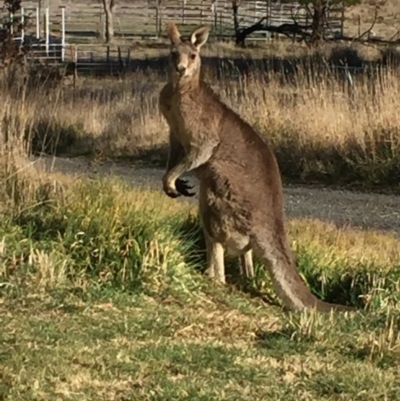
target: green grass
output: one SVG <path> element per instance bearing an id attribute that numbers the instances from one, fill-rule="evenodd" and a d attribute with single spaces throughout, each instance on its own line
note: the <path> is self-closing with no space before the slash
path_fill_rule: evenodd
<path id="1" fill-rule="evenodd" d="M 195 209 L 188 204 L 176 202 L 151 191 L 137 191 L 116 180 L 73 181 L 61 176 L 44 176 L 26 169 L 5 167 L 1 172 L 0 236 L 0 400 L 209 400 L 400 400 L 400 380 L 398 374 L 400 334 L 398 239 L 380 234 L 338 230 L 321 222 L 296 220 L 289 223 L 290 238 L 301 271 L 313 292 L 325 299 L 357 304 L 361 311 L 351 315 L 318 315 L 313 312 L 283 313 L 280 307 L 265 303 L 263 299 L 269 298 L 278 303 L 269 281 L 258 263 L 255 282 L 243 283 L 237 276 L 236 260 L 231 260 L 228 267 L 229 285 L 221 286 L 212 283 L 201 274 L 205 261 L 203 240 Z"/>
<path id="2" fill-rule="evenodd" d="M 70 294 L 65 294 L 42 299 L 6 301 L 2 306 L 3 315 L 2 345 L 0 374 L 2 379 L 0 394 L 7 400 L 170 400 L 240 400 L 263 399 L 296 400 L 300 399 L 319 400 L 395 400 L 400 398 L 400 383 L 397 373 L 398 353 L 395 348 L 399 328 L 393 316 L 323 318 L 310 314 L 288 317 L 254 305 L 243 299 L 241 308 L 226 305 L 221 291 L 207 296 L 208 303 L 200 299 L 184 304 L 174 299 L 159 301 L 141 296 L 129 296 L 112 293 L 86 294 L 84 298 Z"/>

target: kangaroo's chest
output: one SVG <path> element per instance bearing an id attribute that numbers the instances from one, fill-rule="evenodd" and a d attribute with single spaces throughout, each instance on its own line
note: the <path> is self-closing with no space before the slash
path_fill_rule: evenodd
<path id="1" fill-rule="evenodd" d="M 172 123 L 175 135 L 182 145 L 186 148 L 202 140 L 205 136 L 208 130 L 207 126 L 207 122 L 201 109 L 191 102 L 183 102 L 175 100 L 171 105 L 171 115 Z"/>
<path id="2" fill-rule="evenodd" d="M 183 94 L 170 88 L 164 96 L 162 111 L 168 122 L 172 134 L 180 143 L 187 153 L 191 149 L 195 148 L 200 149 L 209 148 L 213 148 L 219 143 L 219 126 L 221 122 L 221 114 L 213 102 L 213 98 L 208 96 L 200 90 L 195 90 Z"/>

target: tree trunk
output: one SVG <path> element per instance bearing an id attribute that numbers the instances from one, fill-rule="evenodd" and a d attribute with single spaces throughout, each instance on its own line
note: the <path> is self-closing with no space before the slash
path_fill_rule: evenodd
<path id="1" fill-rule="evenodd" d="M 240 1 L 234 0 L 232 2 L 232 10 L 233 14 L 234 26 L 235 33 L 237 33 L 239 29 L 238 14 L 238 10 L 240 5 Z"/>
<path id="2" fill-rule="evenodd" d="M 311 41 L 314 45 L 318 45 L 324 38 L 324 29 L 326 21 L 326 17 L 327 7 L 326 1 L 321 0 L 315 3 L 313 8 L 312 25 Z"/>
<path id="3" fill-rule="evenodd" d="M 107 43 L 111 42 L 114 36 L 113 14 L 114 2 L 114 0 L 102 0 L 105 14 L 105 38 Z"/>
<path id="4" fill-rule="evenodd" d="M 236 45 L 242 45 L 243 47 L 243 40 L 240 38 L 239 37 L 240 34 L 238 16 L 238 11 L 240 3 L 240 1 L 236 0 L 232 0 L 232 8 L 234 27 L 236 41 Z"/>

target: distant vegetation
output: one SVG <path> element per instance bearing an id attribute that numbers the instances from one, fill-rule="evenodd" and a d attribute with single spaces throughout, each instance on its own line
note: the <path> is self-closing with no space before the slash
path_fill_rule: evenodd
<path id="1" fill-rule="evenodd" d="M 354 184 L 366 186 L 389 186 L 394 190 L 398 189 L 399 163 L 399 138 L 397 104 L 399 87 L 396 71 L 389 68 L 380 72 L 367 71 L 351 74 L 351 81 L 346 70 L 337 70 L 333 73 L 325 67 L 317 68 L 307 56 L 297 67 L 289 62 L 281 66 L 292 71 L 283 76 L 279 71 L 263 73 L 257 65 L 250 68 L 242 79 L 230 78 L 235 72 L 226 61 L 227 70 L 223 66 L 218 80 L 214 79 L 216 71 L 211 65 L 207 67 L 207 75 L 222 98 L 258 129 L 261 135 L 273 145 L 285 179 L 308 182 L 312 181 L 339 184 Z M 111 79 L 94 79 L 82 77 L 77 88 L 65 86 L 53 88 L 30 88 L 22 105 L 5 87 L 2 97 L 8 106 L 6 121 L 16 121 L 26 129 L 26 135 L 32 138 L 34 151 L 70 155 L 85 154 L 99 157 L 132 158 L 164 165 L 166 156 L 167 129 L 158 112 L 157 97 L 164 78 L 153 72 L 137 72 L 124 78 L 121 82 Z"/>

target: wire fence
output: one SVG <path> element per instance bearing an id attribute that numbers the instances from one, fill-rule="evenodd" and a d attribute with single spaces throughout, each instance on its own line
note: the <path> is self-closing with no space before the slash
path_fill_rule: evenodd
<path id="1" fill-rule="evenodd" d="M 101 45 L 95 46 L 91 46 L 82 44 L 68 46 L 66 50 L 66 59 L 74 64 L 77 74 L 97 74 L 101 75 L 118 74 L 122 74 L 140 70 L 144 71 L 149 70 L 154 71 L 165 72 L 167 67 L 168 59 L 167 54 L 162 56 L 145 58 L 141 57 L 136 57 L 133 49 L 129 45 L 113 47 Z M 255 69 L 259 71 L 271 72 L 272 71 L 279 72 L 282 76 L 289 75 L 298 69 L 301 63 L 289 63 L 283 59 L 279 60 L 273 57 L 260 59 L 235 57 L 204 56 L 202 62 L 206 68 L 210 68 L 216 72 L 219 77 L 239 77 Z M 355 75 L 366 73 L 376 75 L 377 68 L 366 63 L 358 66 L 353 66 L 316 63 L 314 66 L 312 63 L 305 69 L 318 71 L 322 70 L 333 76 L 344 78 L 353 86 Z"/>
<path id="2" fill-rule="evenodd" d="M 117 2 L 113 15 L 115 36 L 129 39 L 135 37 L 146 38 L 158 38 L 164 34 L 165 24 L 172 21 L 180 24 L 183 32 L 190 29 L 195 25 L 206 24 L 211 27 L 211 34 L 218 37 L 226 37 L 234 35 L 234 27 L 232 5 L 230 0 L 140 0 L 136 1 Z M 61 36 L 64 32 L 69 43 L 81 43 L 91 41 L 95 38 L 100 38 L 104 36 L 105 28 L 105 17 L 101 2 L 57 0 L 51 2 L 47 8 L 38 7 L 38 1 L 24 1 L 24 9 L 31 22 L 31 33 L 37 36 L 45 35 L 48 29 L 52 35 Z M 250 0 L 241 2 L 238 12 L 239 25 L 244 28 L 257 22 L 262 18 L 271 26 L 276 26 L 286 23 L 296 22 L 307 25 L 311 24 L 312 18 L 306 7 L 298 2 L 285 2 L 269 0 Z M 343 32 L 344 18 L 344 7 L 341 3 L 329 7 L 325 25 L 325 36 L 333 36 Z M 261 34 L 252 34 L 253 40 Z"/>
<path id="3" fill-rule="evenodd" d="M 28 17 L 31 23 L 26 30 L 23 30 L 19 39 L 28 50 L 27 58 L 31 62 L 39 62 L 46 61 L 49 65 L 71 64 L 75 74 L 100 73 L 98 74 L 121 73 L 134 70 L 139 67 L 162 68 L 161 62 L 136 57 L 135 50 L 129 45 L 112 46 L 94 43 L 91 38 L 101 36 L 105 28 L 104 13 L 100 2 L 83 2 L 66 0 L 62 2 L 52 2 L 52 7 L 42 8 L 38 7 L 36 2 L 25 2 L 20 14 L 21 21 Z M 218 38 L 233 34 L 232 1 L 224 0 L 173 0 L 165 3 L 160 0 L 143 0 L 123 4 L 116 8 L 114 15 L 114 22 L 117 34 L 127 37 L 141 36 L 159 38 L 167 21 L 173 21 L 181 24 L 187 30 L 201 23 L 205 23 L 212 27 L 212 34 Z M 239 9 L 239 22 L 242 27 L 250 26 L 264 17 L 269 25 L 280 25 L 284 23 L 296 21 L 307 25 L 311 23 L 309 13 L 298 3 L 285 3 L 269 0 L 244 1 Z M 342 5 L 330 8 L 327 25 L 332 35 L 343 29 L 344 9 Z M 366 70 L 367 66 L 350 67 L 344 66 L 330 66 L 332 71 L 343 71 L 352 83 L 352 74 Z"/>
<path id="4" fill-rule="evenodd" d="M 31 61 L 46 61 L 50 64 L 72 62 L 78 72 L 101 68 L 114 71 L 130 69 L 135 63 L 135 56 L 129 46 L 111 47 L 100 43 L 92 38 L 102 36 L 105 27 L 104 12 L 100 2 L 84 2 L 63 0 L 63 2 L 52 1 L 51 7 L 40 7 L 41 2 L 26 1 L 17 15 L 0 15 L 4 18 L 18 19 L 22 22 L 28 22 L 17 39 L 29 51 L 27 57 Z M 125 37 L 141 36 L 159 38 L 163 32 L 162 28 L 167 21 L 180 22 L 182 34 L 200 23 L 205 23 L 212 27 L 212 36 L 221 37 L 233 35 L 232 1 L 226 0 L 170 0 L 166 2 L 159 0 L 142 0 L 129 3 L 120 3 L 114 12 L 114 25 L 116 25 L 116 32 Z M 265 18 L 269 25 L 278 25 L 294 21 L 309 25 L 310 14 L 298 3 L 285 3 L 269 0 L 255 0 L 240 3 L 238 16 L 241 27 L 245 27 Z M 343 7 L 330 8 L 327 21 L 329 29 L 342 29 L 343 15 Z"/>

